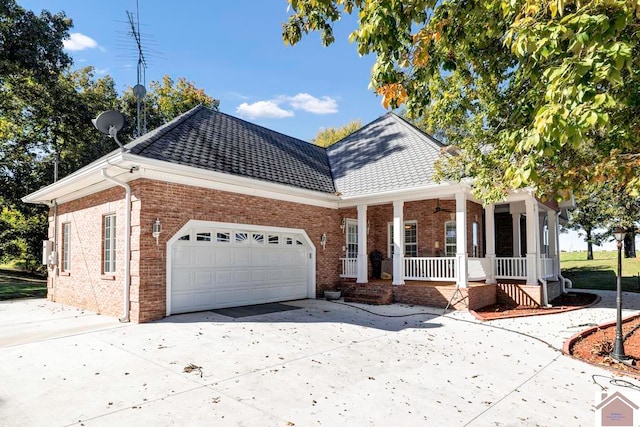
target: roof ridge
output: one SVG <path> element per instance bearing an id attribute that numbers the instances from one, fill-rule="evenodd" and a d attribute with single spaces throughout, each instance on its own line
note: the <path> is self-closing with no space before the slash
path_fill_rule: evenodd
<path id="1" fill-rule="evenodd" d="M 401 124 L 405 127 L 418 134 L 427 138 L 428 140 L 436 145 L 438 149 L 444 148 L 446 145 L 430 134 L 424 131 L 413 124 L 406 119 L 398 115 L 393 112 L 389 112 L 388 114 L 395 119 Z"/>
<path id="2" fill-rule="evenodd" d="M 197 105 L 188 111 L 177 116 L 168 122 L 153 130 L 137 138 L 125 145 L 125 149 L 129 150 L 138 147 L 138 154 L 142 153 L 147 148 L 156 140 L 173 129 L 179 124 L 186 121 L 191 118 L 197 113 L 203 110 L 208 110 L 211 112 L 215 111 L 201 104 Z"/>

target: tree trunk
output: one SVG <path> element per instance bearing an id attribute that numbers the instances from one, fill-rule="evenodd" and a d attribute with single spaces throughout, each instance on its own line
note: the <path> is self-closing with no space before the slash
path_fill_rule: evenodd
<path id="1" fill-rule="evenodd" d="M 593 260 L 593 245 L 591 229 L 585 229 L 587 246 L 587 260 Z"/>
<path id="2" fill-rule="evenodd" d="M 625 235 L 624 242 L 624 252 L 625 258 L 636 258 L 635 237 L 635 230 L 630 227 Z"/>

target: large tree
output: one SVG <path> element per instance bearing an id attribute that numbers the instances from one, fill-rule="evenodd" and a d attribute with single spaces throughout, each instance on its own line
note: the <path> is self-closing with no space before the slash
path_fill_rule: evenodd
<path id="1" fill-rule="evenodd" d="M 387 108 L 405 104 L 409 116 L 423 117 L 432 132 L 448 132 L 446 140 L 460 148 L 441 165 L 440 177 L 451 179 L 470 176 L 475 178 L 477 195 L 486 200 L 499 199 L 507 189 L 532 186 L 542 194 L 567 195 L 570 190 L 579 191 L 582 183 L 606 180 L 612 187 L 637 195 L 640 187 L 640 149 L 637 138 L 640 131 L 640 3 L 636 0 L 555 0 L 551 1 L 527 0 L 289 0 L 293 14 L 283 26 L 283 37 L 286 43 L 295 44 L 309 31 L 319 31 L 324 45 L 334 42 L 332 25 L 344 14 L 358 13 L 358 26 L 351 35 L 360 55 L 374 54 L 378 57 L 372 70 L 371 84 Z"/>
<path id="2" fill-rule="evenodd" d="M 358 130 L 363 126 L 360 120 L 353 120 L 348 123 L 339 127 L 330 127 L 319 130 L 311 141 L 314 144 L 326 148 L 341 140 L 352 133 Z"/>
<path id="3" fill-rule="evenodd" d="M 578 231 L 580 236 L 583 237 L 587 245 L 587 260 L 593 260 L 593 244 L 599 245 L 611 234 L 606 232 L 602 233 L 595 233 L 596 229 L 606 228 L 615 212 L 613 196 L 612 192 L 604 184 L 586 184 L 576 200 L 577 207 L 569 213 L 569 221 L 566 226 L 566 228 Z"/>

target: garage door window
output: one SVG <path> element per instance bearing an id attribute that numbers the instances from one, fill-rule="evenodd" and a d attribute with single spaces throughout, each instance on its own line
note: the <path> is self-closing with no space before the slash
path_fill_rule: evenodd
<path id="1" fill-rule="evenodd" d="M 271 244 L 275 244 L 275 245 L 279 244 L 279 236 L 277 235 L 269 235 L 268 239 L 268 243 Z"/>
<path id="2" fill-rule="evenodd" d="M 190 235 L 188 234 L 186 235 L 181 236 L 178 240 L 183 241 L 189 241 L 190 239 Z"/>
<path id="3" fill-rule="evenodd" d="M 211 241 L 211 233 L 207 232 L 198 232 L 200 233 L 196 233 L 196 241 L 203 241 L 207 242 Z"/>
<path id="4" fill-rule="evenodd" d="M 236 243 L 243 243 L 247 241 L 247 237 L 248 237 L 247 233 L 243 232 L 236 232 L 235 235 L 235 239 Z"/>
<path id="5" fill-rule="evenodd" d="M 228 232 L 217 232 L 217 234 L 216 241 L 220 243 L 229 243 L 230 241 L 230 233 Z"/>
<path id="6" fill-rule="evenodd" d="M 253 243 L 262 244 L 264 243 L 264 234 L 260 233 L 253 233 L 252 235 Z"/>

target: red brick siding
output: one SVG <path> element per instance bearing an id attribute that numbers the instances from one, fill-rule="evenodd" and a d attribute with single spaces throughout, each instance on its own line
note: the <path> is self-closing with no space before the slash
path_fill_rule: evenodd
<path id="1" fill-rule="evenodd" d="M 123 296 L 125 253 L 124 249 L 125 219 L 124 189 L 118 187 L 58 206 L 57 254 L 61 262 L 63 248 L 62 223 L 70 223 L 70 270 L 55 276 L 51 269 L 48 283 L 48 299 L 83 308 L 107 315 L 118 316 L 122 314 L 123 306 Z M 116 213 L 116 274 L 103 275 L 103 215 Z M 50 216 L 49 239 L 54 239 L 53 217 Z"/>
<path id="2" fill-rule="evenodd" d="M 426 285 L 418 282 L 407 282 L 406 285 L 393 286 L 394 302 L 432 307 L 445 308 L 451 300 L 451 307 L 460 310 L 470 309 L 473 310 L 496 303 L 496 285 L 481 285 L 471 286 L 467 288 L 460 288 L 456 295 L 456 287 L 451 285 L 441 286 Z"/>
<path id="3" fill-rule="evenodd" d="M 514 304 L 526 306 L 539 306 L 542 300 L 542 285 L 529 285 L 517 283 L 499 283 L 497 286 L 497 302 L 501 304 Z"/>
<path id="4" fill-rule="evenodd" d="M 341 254 L 344 243 L 344 236 L 340 228 L 340 217 L 337 210 L 289 202 L 280 201 L 183 185 L 146 180 L 138 180 L 132 185 L 142 201 L 140 220 L 142 233 L 139 237 L 139 270 L 140 274 L 139 297 L 140 311 L 138 321 L 143 322 L 163 317 L 166 312 L 166 241 L 191 219 L 207 221 L 226 222 L 301 229 L 305 230 L 316 249 L 316 285 L 317 295 L 321 296 L 324 290 L 334 288 L 339 279 L 340 267 L 337 254 Z M 160 219 L 163 228 L 158 245 L 151 234 L 152 225 L 156 218 Z M 323 250 L 319 243 L 323 232 L 327 235 L 327 248 Z"/>

